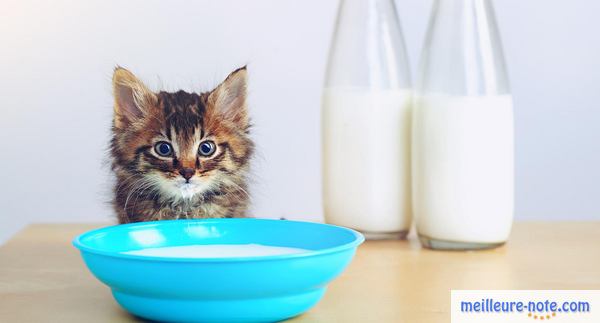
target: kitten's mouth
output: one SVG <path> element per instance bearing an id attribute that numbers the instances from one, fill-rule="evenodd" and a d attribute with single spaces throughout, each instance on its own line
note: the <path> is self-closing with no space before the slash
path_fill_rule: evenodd
<path id="1" fill-rule="evenodd" d="M 182 196 L 184 199 L 188 199 L 192 198 L 195 194 L 199 192 L 199 185 L 194 184 L 189 182 L 186 182 L 179 185 L 178 186 Z"/>
<path id="2" fill-rule="evenodd" d="M 164 192 L 174 200 L 177 201 L 191 201 L 200 195 L 210 187 L 210 182 L 205 181 L 195 177 L 190 179 L 189 181 L 185 180 L 182 176 L 174 179 L 161 181 Z"/>

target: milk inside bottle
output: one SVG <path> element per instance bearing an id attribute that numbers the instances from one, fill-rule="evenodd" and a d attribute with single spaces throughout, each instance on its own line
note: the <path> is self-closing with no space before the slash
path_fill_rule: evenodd
<path id="1" fill-rule="evenodd" d="M 417 215 L 417 229 L 421 237 L 443 241 L 464 242 L 475 242 L 485 244 L 495 244 L 504 242 L 508 237 L 512 223 L 514 200 L 513 184 L 514 172 L 513 168 L 514 151 L 512 99 L 510 95 L 478 96 L 456 96 L 431 94 L 415 98 L 415 110 L 413 171 L 414 177 L 414 208 Z"/>
<path id="2" fill-rule="evenodd" d="M 411 215 L 410 176 L 410 122 L 411 92 L 407 90 L 382 90 L 378 91 L 355 89 L 325 89 L 323 96 L 323 185 L 324 211 L 328 222 L 355 228 L 373 236 L 381 236 L 386 234 L 405 233 L 410 226 Z"/>

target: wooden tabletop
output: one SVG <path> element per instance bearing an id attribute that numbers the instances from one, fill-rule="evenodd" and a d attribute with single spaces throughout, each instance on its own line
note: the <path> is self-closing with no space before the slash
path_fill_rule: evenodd
<path id="1" fill-rule="evenodd" d="M 292 322 L 449 322 L 450 289 L 600 289 L 600 222 L 555 222 L 551 223 L 516 223 L 509 244 L 494 250 L 470 252 L 447 252 L 422 249 L 414 238 L 407 241 L 368 241 L 360 247 L 355 258 L 347 270 L 331 284 L 323 300 L 309 312 L 296 318 Z M 128 322 L 137 320 L 119 308 L 113 300 L 108 288 L 95 279 L 88 271 L 78 253 L 70 244 L 71 239 L 78 234 L 103 225 L 77 224 L 36 224 L 28 227 L 0 249 L 0 322 Z"/>

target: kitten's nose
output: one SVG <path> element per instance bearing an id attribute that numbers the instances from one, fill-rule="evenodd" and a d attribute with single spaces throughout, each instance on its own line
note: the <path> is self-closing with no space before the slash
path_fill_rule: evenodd
<path id="1" fill-rule="evenodd" d="M 194 175 L 195 171 L 193 168 L 187 168 L 187 167 L 179 170 L 179 173 L 187 180 L 188 180 Z"/>

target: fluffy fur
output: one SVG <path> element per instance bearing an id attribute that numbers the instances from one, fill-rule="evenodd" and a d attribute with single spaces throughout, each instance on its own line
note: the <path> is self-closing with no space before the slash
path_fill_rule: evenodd
<path id="1" fill-rule="evenodd" d="M 112 168 L 117 178 L 114 190 L 114 207 L 120 223 L 168 219 L 231 217 L 243 217 L 247 208 L 249 197 L 247 191 L 246 178 L 254 146 L 249 136 L 249 120 L 246 101 L 247 72 L 245 66 L 233 72 L 223 82 L 212 91 L 203 93 L 189 93 L 182 91 L 171 93 L 165 92 L 153 93 L 128 70 L 118 67 L 113 74 L 114 106 L 114 115 L 111 146 Z M 215 151 L 208 156 L 199 153 L 200 144 L 214 143 Z M 166 151 L 165 142 L 171 149 L 170 155 L 160 154 L 160 146 Z"/>

